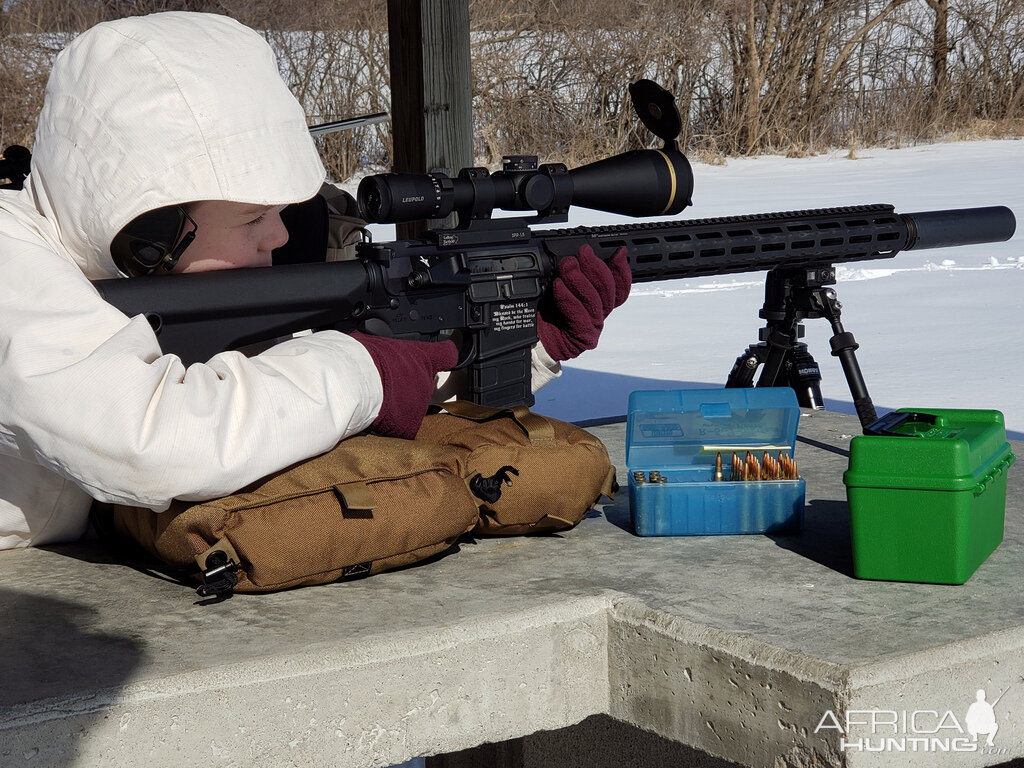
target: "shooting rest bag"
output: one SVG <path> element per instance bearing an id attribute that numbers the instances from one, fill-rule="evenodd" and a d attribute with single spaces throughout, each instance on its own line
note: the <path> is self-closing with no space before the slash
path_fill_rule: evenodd
<path id="1" fill-rule="evenodd" d="M 428 414 L 416 439 L 408 440 L 365 434 L 346 439 L 330 451 L 268 477 L 233 495 L 198 503 L 177 501 L 163 513 L 132 506 L 96 504 L 93 509 L 98 530 L 132 541 L 164 563 L 203 582 L 198 591 L 205 597 L 224 597 L 232 592 L 266 592 L 379 572 L 408 565 L 450 549 L 463 534 L 511 534 L 567 529 L 579 522 L 602 493 L 614 493 L 614 469 L 601 442 L 578 427 L 534 414 L 524 407 L 501 411 L 461 402 L 449 404 L 455 413 Z"/>
<path id="2" fill-rule="evenodd" d="M 580 427 L 534 413 L 524 406 L 502 409 L 481 406 L 468 401 L 444 403 L 444 413 L 427 416 L 415 439 L 450 447 L 458 452 L 466 467 L 466 478 L 480 503 L 480 518 L 473 532 L 478 535 L 506 535 L 556 531 L 574 527 L 602 495 L 612 497 L 617 489 L 615 470 L 601 441 Z"/>
<path id="3" fill-rule="evenodd" d="M 264 592 L 304 585 L 328 583 L 344 577 L 375 573 L 413 563 L 450 548 L 459 536 L 473 529 L 478 518 L 478 506 L 465 481 L 463 463 L 454 452 L 428 443 L 362 434 L 343 441 L 330 451 L 270 476 L 238 493 L 201 503 L 176 501 L 162 514 L 140 507 L 102 505 L 98 514 L 111 516 L 114 533 L 132 540 L 164 563 L 191 572 L 209 584 L 218 564 L 237 563 L 237 583 L 226 586 L 240 592 Z"/>

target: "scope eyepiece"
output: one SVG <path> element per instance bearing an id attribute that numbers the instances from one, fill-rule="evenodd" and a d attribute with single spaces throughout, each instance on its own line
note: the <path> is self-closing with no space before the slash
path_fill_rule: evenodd
<path id="1" fill-rule="evenodd" d="M 452 212 L 454 205 L 454 186 L 451 179 L 442 173 L 420 174 L 402 174 L 393 173 L 367 176 L 360 183 L 356 193 L 362 217 L 371 222 L 392 222 L 444 218 Z"/>

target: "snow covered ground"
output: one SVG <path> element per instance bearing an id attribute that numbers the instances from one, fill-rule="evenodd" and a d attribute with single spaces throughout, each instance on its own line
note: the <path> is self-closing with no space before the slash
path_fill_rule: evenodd
<path id="1" fill-rule="evenodd" d="M 1024 437 L 1024 141 L 999 140 L 858 150 L 857 159 L 848 159 L 846 150 L 809 158 L 766 157 L 733 159 L 723 166 L 694 163 L 694 203 L 679 219 L 889 202 L 901 213 L 1005 204 L 1021 219 L 1017 234 L 1009 242 L 966 247 L 902 252 L 894 258 L 840 266 L 837 289 L 842 305 L 842 322 L 861 345 L 856 353 L 870 394 L 880 413 L 900 407 L 994 408 L 1004 413 L 1009 432 Z M 565 366 L 564 376 L 538 393 L 535 410 L 568 420 L 600 419 L 625 414 L 629 392 L 638 389 L 721 387 L 738 355 L 757 340 L 763 301 L 764 272 L 637 284 L 628 301 L 609 318 L 599 347 Z M 807 320 L 805 341 L 822 370 L 822 392 L 827 408 L 854 414 L 849 389 L 838 360 L 830 355 L 831 327 L 825 319 Z M 600 225 L 628 219 L 605 213 L 574 208 L 570 225 Z M 392 239 L 393 227 L 377 230 L 376 239 Z"/>

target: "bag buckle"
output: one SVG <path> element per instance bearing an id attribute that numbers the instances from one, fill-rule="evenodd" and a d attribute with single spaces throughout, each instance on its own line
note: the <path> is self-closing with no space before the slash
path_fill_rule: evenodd
<path id="1" fill-rule="evenodd" d="M 519 476 L 518 470 L 511 466 L 504 466 L 492 476 L 485 479 L 479 472 L 468 482 L 472 494 L 488 503 L 495 503 L 501 496 L 501 488 L 503 484 L 508 485 L 513 484 L 508 473 Z"/>
<path id="2" fill-rule="evenodd" d="M 204 570 L 200 573 L 203 583 L 196 590 L 197 594 L 204 598 L 213 598 L 213 602 L 219 602 L 228 598 L 233 594 L 233 590 L 238 582 L 238 577 L 235 572 L 240 568 L 239 564 L 226 553 L 220 550 L 215 550 L 207 556 Z"/>

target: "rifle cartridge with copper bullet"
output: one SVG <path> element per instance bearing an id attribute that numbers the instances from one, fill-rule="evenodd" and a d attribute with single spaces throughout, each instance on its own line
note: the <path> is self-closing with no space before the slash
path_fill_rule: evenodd
<path id="1" fill-rule="evenodd" d="M 759 459 L 754 455 L 748 452 L 749 468 L 746 472 L 747 479 L 755 481 L 762 479 L 762 468 Z"/>

